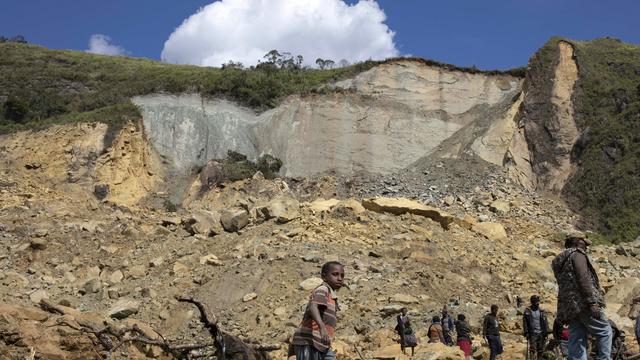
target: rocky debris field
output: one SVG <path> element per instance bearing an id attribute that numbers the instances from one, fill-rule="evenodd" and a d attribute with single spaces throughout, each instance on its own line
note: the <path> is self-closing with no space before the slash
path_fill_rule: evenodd
<path id="1" fill-rule="evenodd" d="M 334 344 L 340 359 L 359 359 L 358 350 L 365 359 L 403 359 L 393 330 L 398 310 L 407 306 L 419 338 L 416 359 L 462 359 L 457 349 L 427 343 L 426 332 L 432 318 L 446 303 L 454 314 L 465 313 L 474 329 L 474 358 L 487 359 L 487 348 L 480 342 L 480 321 L 492 303 L 500 305 L 507 359 L 524 359 L 524 344 L 515 298 L 541 294 L 543 307 L 554 313 L 557 287 L 550 268 L 551 259 L 561 250 L 563 234 L 578 219 L 555 199 L 547 198 L 520 187 L 500 171 L 472 172 L 469 164 L 444 161 L 390 176 L 332 177 L 265 180 L 259 172 L 251 179 L 224 184 L 188 200 L 173 212 L 155 204 L 162 203 L 162 193 L 150 196 L 152 200 L 125 207 L 64 185 L 48 184 L 36 169 L 0 172 L 0 353 L 8 359 L 98 359 L 105 355 L 98 336 L 80 331 L 82 324 L 115 329 L 136 326 L 148 337 L 182 344 L 212 341 L 194 306 L 176 301 L 176 296 L 192 296 L 204 302 L 217 317 L 220 329 L 252 346 L 269 347 L 268 357 L 286 359 L 289 339 L 301 319 L 310 289 L 319 283 L 319 268 L 325 261 L 336 260 L 345 263 L 347 286 L 339 291 L 339 323 Z M 640 294 L 640 240 L 620 246 L 594 246 L 591 251 L 607 293 L 608 315 L 627 331 L 632 326 L 630 299 Z M 112 359 L 172 358 L 157 346 L 125 343 L 110 354 Z M 56 311 L 42 304 L 54 304 Z"/>

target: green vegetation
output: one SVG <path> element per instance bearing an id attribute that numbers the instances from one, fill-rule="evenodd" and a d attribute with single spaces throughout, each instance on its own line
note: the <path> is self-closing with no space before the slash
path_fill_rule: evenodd
<path id="1" fill-rule="evenodd" d="M 103 56 L 74 51 L 49 50 L 41 47 L 13 41 L 0 42 L 0 129 L 0 133 L 23 129 L 31 129 L 52 124 L 79 121 L 99 121 L 114 123 L 140 118 L 140 114 L 130 101 L 133 96 L 159 92 L 176 94 L 186 92 L 199 93 L 209 97 L 223 97 L 260 111 L 274 107 L 285 97 L 292 94 L 309 94 L 317 91 L 320 84 L 348 78 L 384 62 L 368 61 L 340 68 L 331 68 L 329 60 L 323 60 L 324 70 L 301 67 L 303 57 L 272 51 L 265 56 L 266 61 L 248 69 L 237 63 L 230 63 L 220 68 L 174 65 L 146 59 Z M 416 61 L 453 70 L 476 73 L 524 75 L 524 69 L 515 69 L 507 72 L 493 71 L 484 72 L 474 68 L 461 68 L 428 60 L 399 58 L 386 61 Z"/>
<path id="2" fill-rule="evenodd" d="M 582 213 L 602 235 L 601 241 L 631 241 L 640 235 L 640 46 L 626 44 L 616 39 L 607 38 L 586 42 L 570 41 L 575 47 L 575 56 L 579 70 L 579 78 L 573 95 L 577 126 L 584 132 L 572 154 L 579 165 L 578 173 L 570 181 L 565 191 L 574 202 L 576 209 Z"/>
<path id="3" fill-rule="evenodd" d="M 235 181 L 249 178 L 253 176 L 257 171 L 261 171 L 266 178 L 271 179 L 276 177 L 283 161 L 268 154 L 260 156 L 255 163 L 247 159 L 246 156 L 237 152 L 229 150 L 227 156 L 222 163 L 223 172 L 228 180 Z"/>

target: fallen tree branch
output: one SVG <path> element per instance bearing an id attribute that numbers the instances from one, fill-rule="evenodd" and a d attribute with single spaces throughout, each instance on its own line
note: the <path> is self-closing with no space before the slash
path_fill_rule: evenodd
<path id="1" fill-rule="evenodd" d="M 176 296 L 177 301 L 194 304 L 200 312 L 200 321 L 208 331 L 214 342 L 206 343 L 178 344 L 168 340 L 161 334 L 156 331 L 150 335 L 144 331 L 136 324 L 129 327 L 120 327 L 116 325 L 94 319 L 83 318 L 83 313 L 75 309 L 51 303 L 45 299 L 40 302 L 40 306 L 43 310 L 62 316 L 56 319 L 57 325 L 66 326 L 80 332 L 93 335 L 92 342 L 103 349 L 104 355 L 108 358 L 124 345 L 128 343 L 155 346 L 177 359 L 184 359 L 209 358 L 214 357 L 220 360 L 234 359 L 255 360 L 267 359 L 265 352 L 277 350 L 282 347 L 277 344 L 249 344 L 250 340 L 245 341 L 219 330 L 217 317 L 211 313 L 204 303 L 192 297 L 182 296 Z"/>

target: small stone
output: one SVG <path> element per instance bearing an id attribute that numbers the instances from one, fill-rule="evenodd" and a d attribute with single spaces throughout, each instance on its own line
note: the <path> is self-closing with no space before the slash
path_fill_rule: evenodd
<path id="1" fill-rule="evenodd" d="M 89 280 L 82 286 L 86 294 L 87 293 L 95 293 L 99 292 L 102 288 L 102 283 L 100 279 L 98 278 L 93 278 Z"/>
<path id="2" fill-rule="evenodd" d="M 142 289 L 140 293 L 143 297 L 148 298 L 156 298 L 157 296 L 157 292 L 150 288 L 146 287 Z"/>
<path id="3" fill-rule="evenodd" d="M 163 257 L 158 257 L 151 260 L 148 265 L 150 267 L 158 267 L 162 264 L 164 260 Z"/>
<path id="4" fill-rule="evenodd" d="M 315 254 L 305 254 L 302 258 L 304 262 L 318 263 L 322 260 L 321 259 L 319 255 Z"/>
<path id="5" fill-rule="evenodd" d="M 34 303 L 39 304 L 42 299 L 49 299 L 49 295 L 47 291 L 43 289 L 40 289 L 35 291 L 29 295 L 30 300 Z"/>
<path id="6" fill-rule="evenodd" d="M 253 300 L 257 298 L 258 295 L 256 293 L 252 292 L 253 293 L 249 293 L 243 296 L 242 301 L 244 302 L 248 302 Z"/>
<path id="7" fill-rule="evenodd" d="M 33 238 L 30 243 L 30 247 L 35 250 L 43 250 L 45 249 L 47 245 L 47 241 L 43 238 Z"/>
<path id="8" fill-rule="evenodd" d="M 551 291 L 557 291 L 558 289 L 558 288 L 557 284 L 547 281 L 549 282 L 545 282 L 543 285 L 544 288 Z"/>
<path id="9" fill-rule="evenodd" d="M 208 265 L 221 266 L 223 265 L 222 261 L 219 260 L 218 257 L 212 254 L 207 255 L 200 258 L 199 263 L 203 265 Z"/>
<path id="10" fill-rule="evenodd" d="M 190 270 L 189 269 L 186 265 L 180 262 L 176 261 L 174 264 L 173 269 L 173 273 L 178 276 L 183 276 L 188 274 Z"/>
<path id="11" fill-rule="evenodd" d="M 380 311 L 383 315 L 384 316 L 388 316 L 400 313 L 402 309 L 405 306 L 401 305 L 396 304 L 392 305 L 389 305 L 384 307 L 380 309 Z"/>
<path id="12" fill-rule="evenodd" d="M 455 198 L 453 196 L 449 195 L 450 196 L 446 196 L 443 201 L 448 206 L 449 206 L 453 205 L 455 202 Z"/>
<path id="13" fill-rule="evenodd" d="M 508 202 L 499 200 L 494 200 L 489 206 L 490 210 L 497 213 L 506 213 L 510 211 L 510 206 Z"/>
<path id="14" fill-rule="evenodd" d="M 283 320 L 287 318 L 288 318 L 288 313 L 285 307 L 278 307 L 273 311 L 273 315 L 274 315 L 280 319 Z"/>
<path id="15" fill-rule="evenodd" d="M 115 270 L 109 277 L 108 282 L 111 284 L 116 284 L 120 283 L 123 279 L 124 277 L 123 273 L 119 270 Z"/>
<path id="16" fill-rule="evenodd" d="M 108 297 L 111 299 L 118 299 L 120 296 L 119 290 L 116 288 L 111 288 L 107 290 Z"/>
<path id="17" fill-rule="evenodd" d="M 395 294 L 389 299 L 391 303 L 392 302 L 401 303 L 405 304 L 418 303 L 419 301 L 418 299 L 410 295 L 404 294 Z"/>
<path id="18" fill-rule="evenodd" d="M 146 276 L 146 268 L 142 265 L 135 265 L 128 269 L 127 273 L 128 277 L 135 279 L 141 278 Z"/>
<path id="19" fill-rule="evenodd" d="M 38 238 L 44 237 L 48 235 L 48 233 L 49 233 L 47 229 L 38 229 L 34 232 L 34 236 Z"/>

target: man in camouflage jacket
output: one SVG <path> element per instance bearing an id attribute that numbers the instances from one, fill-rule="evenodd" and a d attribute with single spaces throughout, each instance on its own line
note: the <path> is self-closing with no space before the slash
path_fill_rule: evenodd
<path id="1" fill-rule="evenodd" d="M 610 360 L 611 349 L 612 331 L 602 309 L 605 307 L 604 294 L 600 286 L 597 274 L 586 252 L 589 241 L 583 233 L 574 231 L 567 234 L 565 242 L 565 250 L 558 255 L 552 262 L 552 268 L 559 287 L 558 294 L 557 317 L 563 322 L 569 324 L 569 330 L 568 353 L 571 360 L 587 360 L 587 349 L 588 333 L 594 338 L 597 349 L 597 360 Z"/>

